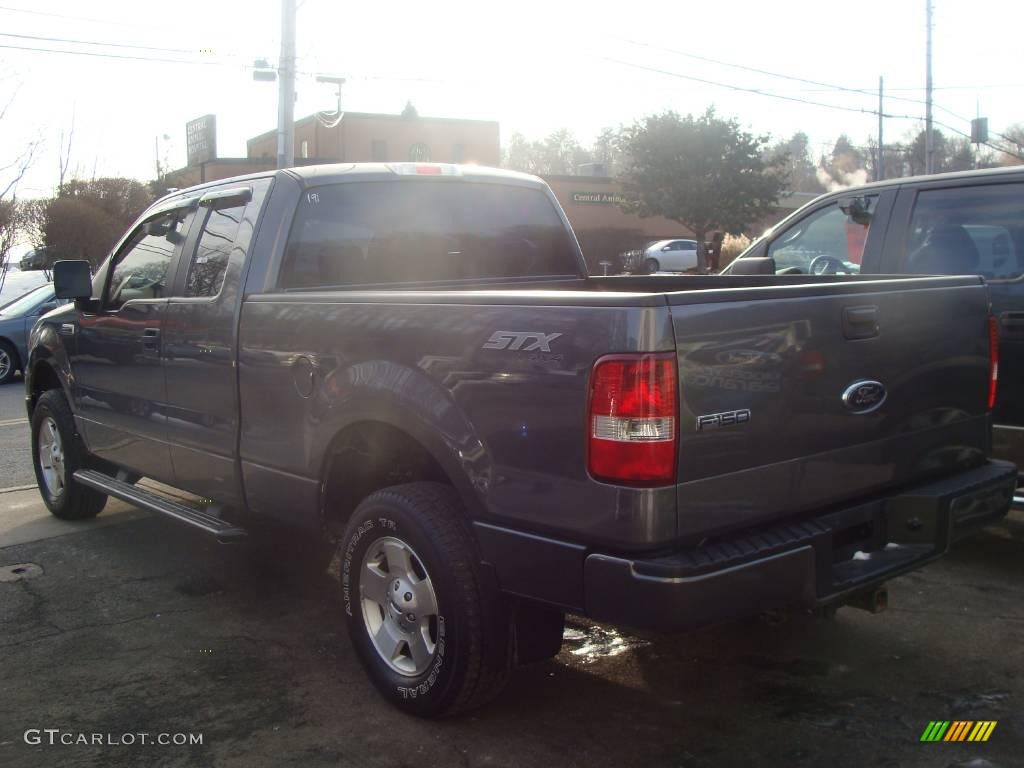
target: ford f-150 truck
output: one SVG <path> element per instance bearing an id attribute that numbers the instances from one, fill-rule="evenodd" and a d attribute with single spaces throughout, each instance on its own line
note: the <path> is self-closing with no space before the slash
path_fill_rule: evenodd
<path id="1" fill-rule="evenodd" d="M 549 189 L 535 177 L 490 169 L 425 164 L 313 166 L 231 179 L 173 193 L 149 207 L 93 277 L 86 262 L 60 262 L 54 267 L 57 296 L 75 301 L 42 317 L 31 333 L 26 385 L 36 475 L 45 504 L 61 519 L 96 516 L 111 495 L 228 540 L 260 536 L 282 524 L 330 544 L 340 580 L 339 606 L 358 654 L 381 693 L 409 712 L 430 716 L 475 707 L 499 691 L 513 665 L 557 654 L 566 612 L 642 629 L 680 630 L 787 607 L 809 609 L 880 600 L 883 581 L 940 557 L 961 534 L 1007 513 L 1017 476 L 1013 465 L 988 459 L 997 363 L 987 290 L 980 277 L 759 276 L 591 277 L 564 214 Z M 162 494 L 142 476 L 187 492 L 195 502 Z"/>

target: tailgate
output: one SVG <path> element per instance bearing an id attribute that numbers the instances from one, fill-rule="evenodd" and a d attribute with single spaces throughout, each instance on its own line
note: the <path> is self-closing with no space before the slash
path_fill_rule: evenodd
<path id="1" fill-rule="evenodd" d="M 753 524 L 835 504 L 924 478 L 978 465 L 988 452 L 988 294 L 979 278 L 956 277 L 777 286 L 668 294 L 680 365 L 680 417 L 678 523 L 681 536 Z"/>

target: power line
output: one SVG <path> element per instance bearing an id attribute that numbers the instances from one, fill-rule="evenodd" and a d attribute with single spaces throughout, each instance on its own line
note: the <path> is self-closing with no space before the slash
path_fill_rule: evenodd
<path id="1" fill-rule="evenodd" d="M 828 91 L 838 91 L 873 97 L 877 95 L 877 90 L 853 88 L 782 73 L 704 56 L 677 49 L 625 38 L 618 38 L 625 42 L 637 46 L 658 50 L 696 60 L 768 76 L 821 87 Z M 909 97 L 889 96 L 894 100 L 925 104 L 924 100 Z"/>
<path id="2" fill-rule="evenodd" d="M 39 36 L 14 33 L 6 33 L 0 32 L 0 36 L 40 41 L 66 43 L 119 48 L 136 49 L 160 52 L 195 54 L 198 50 L 190 49 L 167 48 L 100 41 L 93 41 L 68 38 Z"/>
<path id="3" fill-rule="evenodd" d="M 879 115 L 877 110 L 866 109 L 816 101 L 769 91 L 730 84 L 641 64 L 608 57 L 598 57 L 604 60 L 620 65 L 705 84 L 740 92 L 745 92 L 772 98 L 842 111 L 875 115 Z M 884 114 L 882 117 L 914 119 L 919 119 L 913 116 Z"/>
<path id="4" fill-rule="evenodd" d="M 822 92 L 838 91 L 867 96 L 875 96 L 876 90 L 853 88 L 824 82 L 713 58 L 677 49 L 625 38 L 618 38 L 633 45 L 666 52 L 696 60 L 768 76 L 821 87 Z M 909 103 L 919 104 L 927 106 L 929 100 L 909 97 L 892 95 L 892 91 L 920 90 L 919 89 L 889 88 L 889 99 Z M 958 114 L 947 108 L 933 102 L 933 108 L 938 109 L 961 121 L 972 123 L 971 119 Z M 1008 142 L 1015 143 L 1005 135 L 992 131 L 994 135 Z M 768 95 L 759 89 L 752 89 L 752 92 Z M 965 90 L 968 86 L 957 86 Z M 936 90 L 933 86 L 930 90 Z M 947 126 L 947 130 L 953 130 Z"/>
<path id="5" fill-rule="evenodd" d="M 824 102 L 820 102 L 763 90 L 730 84 L 627 61 L 606 57 L 598 57 L 604 60 L 617 64 L 673 77 L 692 81 L 740 92 L 750 93 L 761 96 L 841 111 L 859 113 L 893 119 L 920 120 L 920 116 L 879 112 L 879 110 L 852 107 Z M 935 124 L 970 140 L 970 135 L 945 123 L 933 119 Z M 986 146 L 1024 161 L 1024 157 L 985 141 Z"/>
<path id="6" fill-rule="evenodd" d="M 95 51 L 85 51 L 12 45 L 0 43 L 0 49 L 6 49 L 72 55 L 79 55 L 95 57 L 132 60 L 165 63 L 172 63 L 205 66 L 240 67 L 247 70 L 249 66 L 209 60 L 193 60 L 140 56 L 136 56 L 121 54 L 106 53 Z"/>
<path id="7" fill-rule="evenodd" d="M 30 9 L 7 6 L 0 6 L 0 10 L 18 13 L 76 21 L 80 21 L 133 28 L 138 29 L 149 29 L 151 28 L 140 24 L 136 24 L 110 19 L 101 19 L 79 16 L 61 14 Z"/>

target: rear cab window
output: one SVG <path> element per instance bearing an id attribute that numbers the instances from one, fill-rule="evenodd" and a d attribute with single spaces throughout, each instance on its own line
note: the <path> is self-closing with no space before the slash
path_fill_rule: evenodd
<path id="1" fill-rule="evenodd" d="M 1024 183 L 1004 183 L 920 190 L 917 194 L 910 222 L 903 268 L 906 272 L 918 274 L 979 274 L 990 280 L 1006 280 L 1020 277 L 1024 270 Z"/>
<path id="2" fill-rule="evenodd" d="M 286 289 L 442 282 L 532 277 L 579 276 L 579 265 L 570 236 L 554 205 L 542 189 L 508 184 L 464 181 L 389 180 L 345 183 L 313 188 L 302 194 L 287 245 L 279 286 Z"/>

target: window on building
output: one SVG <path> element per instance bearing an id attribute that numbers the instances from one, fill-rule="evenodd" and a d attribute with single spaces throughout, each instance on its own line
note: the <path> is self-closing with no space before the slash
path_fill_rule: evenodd
<path id="1" fill-rule="evenodd" d="M 1024 272 L 1024 210 L 1020 202 L 1024 193 L 1024 184 L 993 184 L 965 187 L 925 190 L 918 193 L 910 226 L 905 265 L 906 271 L 919 274 L 979 274 L 989 279 L 1012 279 Z"/>
<path id="2" fill-rule="evenodd" d="M 429 162 L 431 158 L 429 147 L 423 143 L 413 143 L 409 149 L 409 160 L 415 162 Z"/>
<path id="3" fill-rule="evenodd" d="M 308 140 L 301 140 L 301 150 L 300 154 L 303 159 L 309 159 L 309 144 Z"/>
<path id="4" fill-rule="evenodd" d="M 386 141 L 380 140 L 373 140 L 371 146 L 371 160 L 375 162 L 385 162 L 387 159 L 387 145 Z"/>
<path id="5" fill-rule="evenodd" d="M 156 299 L 165 297 L 168 270 L 175 250 L 183 242 L 193 215 L 193 211 L 174 211 L 151 219 L 137 229 L 115 259 L 105 306 L 110 310 L 118 310 L 128 301 L 135 299 Z"/>
<path id="6" fill-rule="evenodd" d="M 461 143 L 457 143 L 453 145 L 452 154 L 452 163 L 465 163 L 465 145 Z"/>
<path id="7" fill-rule="evenodd" d="M 318 188 L 302 197 L 285 254 L 281 285 L 286 288 L 431 282 L 533 276 L 578 275 L 575 249 L 553 204 L 541 189 L 482 183 L 417 180 L 409 181 L 349 183 Z"/>
<path id="8" fill-rule="evenodd" d="M 227 268 L 230 255 L 233 248 L 245 210 L 245 204 L 233 207 L 215 208 L 209 212 L 186 280 L 185 295 L 191 297 L 212 297 L 219 294 Z"/>

